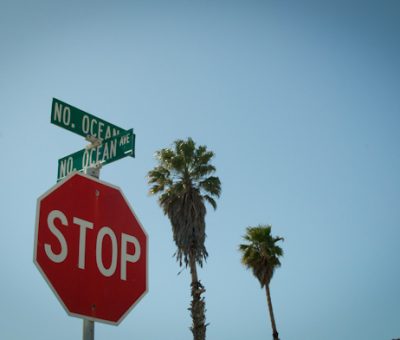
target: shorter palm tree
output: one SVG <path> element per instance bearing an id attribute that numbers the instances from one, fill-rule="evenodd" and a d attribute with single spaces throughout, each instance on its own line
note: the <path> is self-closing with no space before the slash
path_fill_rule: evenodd
<path id="1" fill-rule="evenodd" d="M 285 239 L 278 237 L 273 237 L 271 234 L 271 225 L 258 225 L 260 226 L 246 228 L 246 234 L 242 237 L 249 243 L 245 244 L 240 244 L 239 249 L 242 253 L 242 263 L 249 269 L 251 269 L 254 275 L 259 281 L 262 288 L 265 287 L 266 291 L 268 307 L 270 316 L 274 340 L 279 340 L 279 337 L 274 316 L 269 285 L 274 273 L 275 269 L 281 266 L 279 257 L 283 256 L 283 250 L 276 243 Z"/>

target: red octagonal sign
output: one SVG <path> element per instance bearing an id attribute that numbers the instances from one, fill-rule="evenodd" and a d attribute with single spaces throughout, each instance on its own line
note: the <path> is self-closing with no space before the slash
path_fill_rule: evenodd
<path id="1" fill-rule="evenodd" d="M 71 315 L 118 325 L 122 320 L 147 291 L 147 235 L 120 189 L 80 173 L 74 173 L 53 187 L 38 199 L 35 237 L 34 262 L 66 310 Z"/>

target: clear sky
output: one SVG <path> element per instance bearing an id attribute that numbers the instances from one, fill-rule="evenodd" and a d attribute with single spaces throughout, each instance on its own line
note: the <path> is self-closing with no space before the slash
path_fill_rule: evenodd
<path id="1" fill-rule="evenodd" d="M 136 135 L 136 159 L 127 158 L 103 167 L 100 178 L 122 188 L 149 235 L 149 293 L 118 327 L 96 323 L 96 339 L 190 340 L 190 276 L 186 269 L 182 273 L 173 256 L 175 250 L 170 225 L 154 198 L 148 195 L 146 173 L 155 166 L 154 151 L 170 145 L 175 139 L 191 136 L 198 144 L 205 144 L 217 154 L 214 160 L 223 187 L 217 211 L 208 210 L 206 244 L 210 257 L 199 274 L 205 288 L 209 340 L 272 339 L 265 296 L 254 276 L 241 265 L 238 247 L 247 225 L 272 224 L 273 234 L 284 237 L 282 267 L 276 271 L 270 287 L 281 340 L 388 340 L 400 337 L 400 268 L 399 263 L 400 203 L 400 4 L 399 0 L 341 1 L 42 1 L 0 0 L 0 136 L 1 156 L 0 179 L 1 226 L 0 249 L 0 338 L 5 340 L 36 339 L 80 339 L 82 320 L 68 316 L 34 265 L 33 252 L 36 199 L 56 183 L 57 160 L 87 145 L 83 138 L 49 123 L 53 96 L 127 129 L 134 128 Z"/>

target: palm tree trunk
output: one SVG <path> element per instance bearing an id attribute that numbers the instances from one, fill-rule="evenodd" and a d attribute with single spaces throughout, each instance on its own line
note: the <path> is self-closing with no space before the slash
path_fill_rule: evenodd
<path id="1" fill-rule="evenodd" d="M 273 333 L 273 340 L 279 340 L 279 335 L 276 326 L 273 310 L 272 305 L 271 297 L 270 293 L 269 284 L 267 284 L 266 287 L 267 302 L 270 316 L 272 329 Z"/>
<path id="2" fill-rule="evenodd" d="M 192 319 L 192 325 L 191 330 L 193 334 L 193 340 L 205 340 L 206 336 L 206 329 L 207 325 L 205 323 L 205 302 L 203 297 L 200 295 L 205 292 L 204 287 L 198 279 L 197 270 L 195 259 L 193 255 L 189 255 L 189 263 L 192 281 L 191 284 L 191 290 L 192 300 L 190 308 Z"/>

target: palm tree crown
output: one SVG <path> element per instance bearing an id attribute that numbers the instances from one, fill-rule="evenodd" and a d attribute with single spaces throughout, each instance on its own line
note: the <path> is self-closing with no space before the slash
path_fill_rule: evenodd
<path id="1" fill-rule="evenodd" d="M 247 227 L 245 236 L 243 236 L 244 240 L 248 241 L 248 244 L 242 244 L 238 247 L 242 253 L 242 262 L 247 268 L 251 269 L 254 275 L 259 281 L 262 287 L 269 285 L 275 269 L 281 266 L 279 257 L 283 256 L 283 250 L 276 243 L 279 241 L 283 241 L 284 239 L 280 237 L 273 237 L 271 234 L 271 226 L 267 225 L 267 226 L 260 225 L 256 227 Z"/>
<path id="2" fill-rule="evenodd" d="M 190 137 L 186 140 L 176 140 L 171 148 L 165 148 L 155 152 L 159 164 L 148 173 L 148 181 L 151 186 L 149 194 L 159 194 L 159 203 L 165 213 L 171 221 L 174 240 L 177 246 L 176 256 L 181 266 L 183 261 L 187 267 L 190 256 L 201 265 L 208 255 L 204 244 L 205 238 L 205 218 L 206 210 L 204 201 L 208 201 L 215 210 L 217 205 L 214 198 L 220 196 L 221 190 L 221 184 L 219 178 L 211 175 L 216 171 L 215 167 L 209 163 L 215 154 L 211 151 L 207 150 L 206 146 L 196 146 L 195 142 Z"/>

